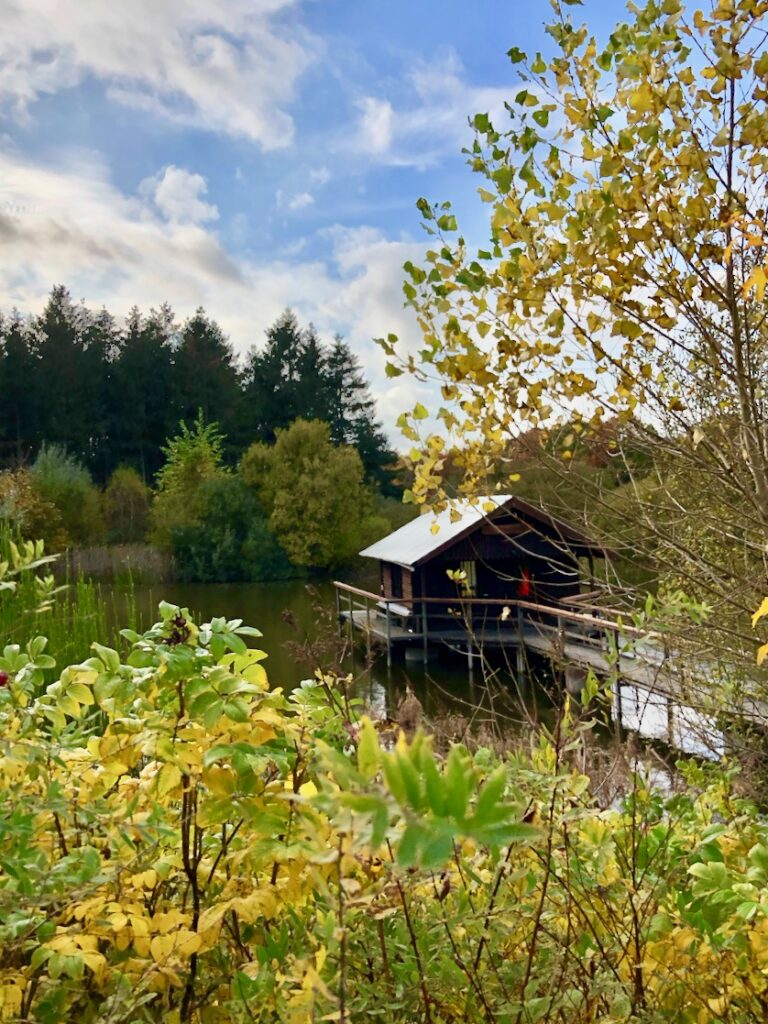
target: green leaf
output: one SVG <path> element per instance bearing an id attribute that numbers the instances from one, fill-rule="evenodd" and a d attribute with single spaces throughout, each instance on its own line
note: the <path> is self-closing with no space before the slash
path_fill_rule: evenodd
<path id="1" fill-rule="evenodd" d="M 418 862 L 420 847 L 424 835 L 421 826 L 411 822 L 404 831 L 397 848 L 397 861 L 400 866 L 407 868 L 413 866 Z"/>
<path id="2" fill-rule="evenodd" d="M 378 735 L 372 721 L 367 717 L 362 717 L 357 752 L 358 770 L 365 780 L 369 780 L 377 774 L 380 760 L 380 748 Z"/>
<path id="3" fill-rule="evenodd" d="M 446 794 L 445 801 L 446 811 L 458 820 L 463 820 L 466 813 L 469 797 L 474 784 L 473 768 L 470 760 L 460 747 L 453 747 L 448 756 L 445 773 L 445 786 Z"/>
<path id="4" fill-rule="evenodd" d="M 422 420 L 427 419 L 429 415 L 428 411 L 423 404 L 417 403 L 413 410 L 412 414 L 414 419 L 418 420 Z"/>
<path id="5" fill-rule="evenodd" d="M 445 214 L 440 217 L 437 222 L 438 227 L 441 231 L 452 232 L 457 230 L 457 222 L 455 216 L 451 214 Z"/>
<path id="6" fill-rule="evenodd" d="M 476 803 L 472 822 L 480 827 L 491 819 L 492 812 L 496 811 L 503 798 L 506 786 L 507 772 L 501 767 L 493 773 L 480 790 Z"/>

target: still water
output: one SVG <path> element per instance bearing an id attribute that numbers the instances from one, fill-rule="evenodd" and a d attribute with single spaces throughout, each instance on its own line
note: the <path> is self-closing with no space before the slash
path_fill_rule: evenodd
<path id="1" fill-rule="evenodd" d="M 447 650 L 435 654 L 425 666 L 417 650 L 414 659 L 398 660 L 388 668 L 383 650 L 369 663 L 361 636 L 356 636 L 354 649 L 340 641 L 334 591 L 331 582 L 284 581 L 280 582 L 211 584 L 177 583 L 135 587 L 131 596 L 115 588 L 111 593 L 116 608 L 125 607 L 125 621 L 137 617 L 139 629 L 156 622 L 158 601 L 165 600 L 188 608 L 198 623 L 217 615 L 242 619 L 245 624 L 257 627 L 264 636 L 256 643 L 269 654 L 266 665 L 272 686 L 290 690 L 312 675 L 317 666 L 340 668 L 344 674 L 351 673 L 355 681 L 355 692 L 381 714 L 393 715 L 409 687 L 418 697 L 428 717 L 455 715 L 470 719 L 477 715 L 476 706 L 484 704 L 486 716 L 492 690 L 495 716 L 510 716 L 510 720 L 525 721 L 547 715 L 547 702 L 541 700 L 541 687 L 528 685 L 522 694 L 503 663 L 496 666 L 496 673 L 489 685 L 481 666 L 476 665 L 470 677 L 466 657 Z M 344 657 L 338 661 L 342 648 Z"/>

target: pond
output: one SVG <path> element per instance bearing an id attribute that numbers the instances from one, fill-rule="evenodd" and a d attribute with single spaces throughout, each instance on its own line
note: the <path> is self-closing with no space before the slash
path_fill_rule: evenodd
<path id="1" fill-rule="evenodd" d="M 329 581 L 310 583 L 295 581 L 214 584 L 170 583 L 135 587 L 130 594 L 118 588 L 101 587 L 112 607 L 123 609 L 125 622 L 136 616 L 141 629 L 156 621 L 158 601 L 166 600 L 189 608 L 196 621 L 204 621 L 216 615 L 240 619 L 264 633 L 258 643 L 268 654 L 267 668 L 271 685 L 292 689 L 311 676 L 318 663 L 328 667 L 335 663 L 355 679 L 355 692 L 380 713 L 394 716 L 399 703 L 409 689 L 417 696 L 429 718 L 452 715 L 470 719 L 482 705 L 487 715 L 492 698 L 495 716 L 507 716 L 516 723 L 549 717 L 551 710 L 541 687 L 527 682 L 522 691 L 502 662 L 489 686 L 479 665 L 470 676 L 465 656 L 445 650 L 425 664 L 420 656 L 398 661 L 389 668 L 383 650 L 369 660 L 359 636 L 353 650 L 339 633 L 333 584 Z"/>
<path id="2" fill-rule="evenodd" d="M 290 690 L 312 676 L 317 665 L 353 676 L 353 694 L 362 698 L 376 715 L 403 719 L 402 703 L 410 691 L 417 697 L 432 730 L 450 737 L 461 736 L 469 725 L 476 736 L 491 728 L 493 736 L 531 735 L 535 724 L 553 725 L 562 690 L 547 661 L 530 659 L 525 680 L 515 679 L 513 651 L 508 664 L 502 650 L 491 664 L 478 663 L 470 674 L 465 654 L 441 648 L 424 664 L 419 648 L 389 666 L 383 649 L 368 657 L 360 634 L 351 647 L 348 636 L 340 632 L 333 583 L 296 581 L 214 584 L 172 583 L 134 587 L 131 592 L 102 585 L 102 592 L 121 625 L 133 621 L 141 630 L 158 619 L 157 604 L 163 599 L 188 608 L 198 623 L 217 615 L 240 619 L 262 631 L 258 645 L 269 654 L 266 664 L 271 686 Z M 648 696 L 625 682 L 622 687 L 622 722 L 645 738 L 665 740 L 667 713 L 660 727 L 653 717 L 656 710 Z M 678 740 L 680 748 L 698 756 L 711 757 L 700 727 L 681 717 L 679 723 L 684 733 Z M 596 732 L 608 746 L 615 729 L 607 725 Z M 357 581 L 364 588 L 368 580 Z"/>

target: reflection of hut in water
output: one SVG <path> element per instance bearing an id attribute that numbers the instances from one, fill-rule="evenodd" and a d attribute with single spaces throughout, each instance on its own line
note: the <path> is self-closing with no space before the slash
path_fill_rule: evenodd
<path id="1" fill-rule="evenodd" d="M 493 605 L 484 607 L 479 600 L 518 600 L 554 607 L 581 594 L 585 580 L 594 576 L 593 559 L 605 557 L 605 549 L 575 528 L 521 499 L 506 495 L 459 502 L 436 517 L 424 514 L 362 551 L 360 555 L 379 561 L 381 598 L 403 602 L 402 613 L 436 619 L 446 612 L 441 603 L 423 607 L 419 599 L 455 599 L 457 594 L 473 600 L 473 617 L 488 615 Z M 461 572 L 459 590 L 450 571 Z"/>

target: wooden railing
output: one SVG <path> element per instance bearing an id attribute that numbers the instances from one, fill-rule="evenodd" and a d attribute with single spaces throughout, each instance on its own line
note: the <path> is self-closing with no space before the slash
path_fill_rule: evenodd
<path id="1" fill-rule="evenodd" d="M 516 598 L 487 598 L 458 595 L 451 597 L 389 597 L 334 580 L 339 619 L 347 614 L 352 625 L 365 628 L 369 636 L 376 619 L 384 619 L 384 637 L 388 648 L 392 643 L 393 628 L 398 623 L 407 621 L 408 639 L 422 640 L 426 650 L 430 633 L 440 632 L 434 620 L 442 620 L 460 628 L 473 622 L 473 608 L 491 609 L 498 608 L 500 613 L 491 620 L 495 626 L 509 632 L 520 631 L 527 625 L 534 625 L 542 631 L 555 632 L 561 642 L 574 638 L 586 645 L 594 645 L 595 639 L 604 644 L 612 633 L 615 642 L 621 637 L 654 641 L 662 639 L 660 634 L 639 629 L 624 622 L 619 611 L 601 611 L 599 615 L 570 610 L 562 604 L 548 605 Z M 409 608 L 411 618 L 399 612 L 398 608 Z M 502 620 L 501 611 L 509 608 L 509 615 Z M 435 610 L 442 606 L 449 610 L 443 614 Z M 599 637 L 591 637 L 589 632 L 599 632 Z M 361 616 L 355 619 L 354 612 L 360 612 Z M 549 624 L 546 619 L 554 620 L 554 624 Z"/>
<path id="2" fill-rule="evenodd" d="M 555 616 L 564 622 L 577 623 L 583 625 L 649 639 L 660 639 L 663 635 L 639 629 L 624 622 L 619 613 L 600 610 L 600 615 L 593 615 L 580 611 L 571 611 L 562 604 L 541 604 L 536 601 L 523 601 L 518 598 L 498 597 L 465 597 L 461 595 L 454 597 L 387 597 L 335 580 L 334 585 L 337 592 L 337 602 L 340 594 L 363 598 L 380 607 L 389 608 L 393 605 L 414 608 L 416 604 L 428 606 L 440 605 L 451 607 L 458 605 L 462 608 L 481 607 L 518 608 L 524 611 L 532 611 Z M 609 618 L 608 614 L 614 614 L 615 618 Z"/>

